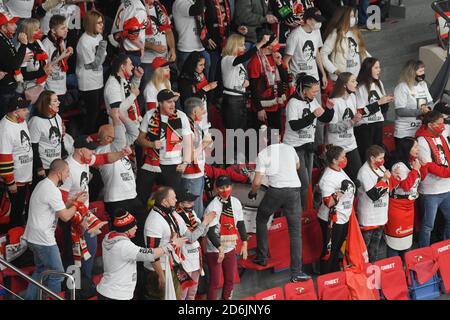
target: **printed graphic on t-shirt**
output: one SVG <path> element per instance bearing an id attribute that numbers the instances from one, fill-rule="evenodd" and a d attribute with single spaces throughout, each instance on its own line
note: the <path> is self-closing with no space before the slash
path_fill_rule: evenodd
<path id="1" fill-rule="evenodd" d="M 50 78 L 54 81 L 59 81 L 64 80 L 64 76 L 62 73 L 62 71 L 59 64 L 58 64 L 54 66 L 52 74 L 51 73 Z M 59 51 L 55 50 L 52 55 L 50 61 L 54 61 L 58 56 L 58 52 Z"/>
<path id="2" fill-rule="evenodd" d="M 350 69 L 357 67 L 358 63 L 358 58 L 359 54 L 358 49 L 358 45 L 356 41 L 351 37 L 348 37 L 349 51 L 348 50 L 347 65 L 347 70 Z"/>
<path id="3" fill-rule="evenodd" d="M 53 147 L 55 148 L 59 146 L 61 142 L 61 134 L 59 128 L 55 126 L 51 126 L 49 130 L 49 140 L 52 146 Z"/>
<path id="4" fill-rule="evenodd" d="M 311 40 L 307 40 L 304 44 L 302 49 L 303 55 L 305 62 L 300 62 L 299 66 L 302 71 L 307 73 L 313 70 L 316 57 L 315 54 L 315 48 L 313 43 Z"/>
<path id="5" fill-rule="evenodd" d="M 377 208 L 383 208 L 388 206 L 386 205 L 388 205 L 386 200 L 387 200 L 389 188 L 386 186 L 387 187 L 381 186 L 383 187 L 377 187 L 377 190 L 381 196 L 378 200 L 374 201 L 374 207 Z"/>
<path id="6" fill-rule="evenodd" d="M 80 189 L 83 191 L 87 191 L 88 187 L 89 180 L 88 175 L 89 174 L 85 171 L 84 170 L 81 174 L 80 179 Z"/>
<path id="7" fill-rule="evenodd" d="M 314 123 L 300 130 L 299 131 L 299 138 L 304 139 L 309 139 L 313 138 L 313 136 L 311 130 L 312 129 L 316 128 L 316 126 Z M 304 118 L 312 114 L 309 108 L 304 108 L 302 114 L 302 118 Z"/>
<path id="8" fill-rule="evenodd" d="M 120 161 L 123 166 L 123 167 L 128 171 L 120 173 L 121 178 L 123 182 L 131 181 L 133 180 L 133 176 L 130 173 L 132 166 L 131 161 L 126 157 L 124 157 L 120 159 Z"/>
<path id="9" fill-rule="evenodd" d="M 342 181 L 341 186 L 341 190 L 339 191 L 343 192 L 343 195 L 340 201 L 345 210 L 351 209 L 353 205 L 353 201 L 355 193 L 355 186 L 353 182 L 349 180 L 346 179 Z"/>
<path id="10" fill-rule="evenodd" d="M 349 108 L 346 108 L 342 117 L 343 122 L 344 121 L 347 121 L 353 119 L 354 115 L 353 111 Z M 352 129 L 347 130 L 347 131 L 339 133 L 339 138 L 346 139 L 353 138 Z"/>
<path id="11" fill-rule="evenodd" d="M 443 165 L 448 167 L 448 161 L 445 155 L 445 152 L 443 146 L 441 144 L 437 144 L 437 148 L 439 152 L 439 154 L 440 160 L 442 164 Z"/>
<path id="12" fill-rule="evenodd" d="M 239 71 L 238 82 L 239 80 L 238 85 L 234 86 L 234 88 L 233 89 L 238 91 L 243 92 L 245 91 L 244 84 L 245 81 L 247 77 L 247 72 L 245 68 L 241 65 L 240 66 Z"/>
<path id="13" fill-rule="evenodd" d="M 30 138 L 24 129 L 20 131 L 20 136 L 21 144 L 22 148 L 27 152 L 29 152 L 31 149 L 31 145 Z"/>
<path id="14" fill-rule="evenodd" d="M 371 90 L 369 93 L 368 98 L 369 104 L 371 104 L 377 101 L 381 98 L 376 90 Z M 377 113 L 373 114 L 368 117 L 368 121 L 374 122 L 381 121 L 381 117 L 378 111 Z"/>

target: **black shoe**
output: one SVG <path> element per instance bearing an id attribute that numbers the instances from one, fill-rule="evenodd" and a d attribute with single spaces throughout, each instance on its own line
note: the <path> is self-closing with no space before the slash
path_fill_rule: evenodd
<path id="1" fill-rule="evenodd" d="M 256 258 L 251 261 L 255 264 L 257 264 L 261 266 L 267 266 L 267 260 L 264 260 Z"/>
<path id="2" fill-rule="evenodd" d="M 301 272 L 297 274 L 292 276 L 291 277 L 290 281 L 294 283 L 297 282 L 301 282 L 306 281 L 311 279 L 311 276 L 310 276 L 303 272 Z"/>

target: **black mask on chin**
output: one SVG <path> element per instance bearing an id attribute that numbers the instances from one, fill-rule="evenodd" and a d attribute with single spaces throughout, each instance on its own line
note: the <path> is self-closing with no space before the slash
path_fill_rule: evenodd
<path id="1" fill-rule="evenodd" d="M 444 118 L 444 124 L 450 125 L 450 116 L 446 118 Z"/>
<path id="2" fill-rule="evenodd" d="M 417 82 L 420 82 L 425 80 L 425 74 L 421 75 L 416 75 L 416 78 L 415 78 Z"/>
<path id="3" fill-rule="evenodd" d="M 355 93 L 354 92 L 350 90 L 347 88 L 346 87 L 346 92 L 349 94 Z"/>

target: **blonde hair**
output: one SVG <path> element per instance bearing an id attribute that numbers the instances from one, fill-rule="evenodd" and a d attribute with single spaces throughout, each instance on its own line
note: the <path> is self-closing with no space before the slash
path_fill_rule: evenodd
<path id="1" fill-rule="evenodd" d="M 400 83 L 406 83 L 410 89 L 412 89 L 416 80 L 416 71 L 422 67 L 425 67 L 425 65 L 422 61 L 418 60 L 409 60 L 405 65 L 402 70 L 400 74 L 399 84 Z"/>
<path id="2" fill-rule="evenodd" d="M 238 47 L 243 45 L 245 42 L 245 37 L 239 34 L 234 34 L 230 35 L 226 42 L 226 43 L 222 51 L 222 56 L 236 56 Z"/>
<path id="3" fill-rule="evenodd" d="M 36 27 L 39 28 L 40 26 L 40 21 L 34 18 L 26 18 L 22 23 L 20 27 L 19 33 L 22 32 L 26 34 L 28 38 L 29 43 L 31 39 L 35 39 L 33 37 L 34 32 L 36 31 Z"/>
<path id="4" fill-rule="evenodd" d="M 86 32 L 87 33 L 91 35 L 95 34 L 96 26 L 99 19 L 100 17 L 104 22 L 105 20 L 103 14 L 95 10 L 88 11 L 83 21 L 83 26 Z"/>
<path id="5" fill-rule="evenodd" d="M 167 89 L 171 89 L 171 84 L 169 80 L 164 77 L 164 69 L 168 67 L 167 66 L 165 67 L 161 67 L 156 69 L 151 76 L 150 81 L 158 91 L 162 89 L 162 85 Z"/>

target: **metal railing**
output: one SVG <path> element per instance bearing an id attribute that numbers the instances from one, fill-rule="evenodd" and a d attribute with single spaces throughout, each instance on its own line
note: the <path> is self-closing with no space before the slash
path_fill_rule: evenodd
<path id="1" fill-rule="evenodd" d="M 40 292 L 44 291 L 46 293 L 57 300 L 66 300 L 44 286 L 24 273 L 19 269 L 13 265 L 8 262 L 4 259 L 0 257 L 0 264 L 2 264 L 14 271 L 16 274 L 25 280 L 29 283 L 30 283 L 37 286 L 40 290 Z"/>
<path id="2" fill-rule="evenodd" d="M 75 280 L 73 276 L 67 273 L 63 272 L 56 271 L 50 270 L 48 270 L 41 273 L 41 277 L 40 282 L 43 288 L 43 283 L 45 279 L 46 278 L 51 275 L 54 275 L 62 277 L 67 278 L 71 281 L 72 284 L 71 289 L 71 300 L 75 300 Z M 43 291 L 40 287 L 38 293 L 38 300 L 43 300 Z"/>
<path id="3" fill-rule="evenodd" d="M 450 1 L 448 0 L 442 0 L 438 1 L 434 1 L 431 5 L 431 8 L 445 20 L 447 25 L 450 26 L 450 17 L 446 15 L 445 11 L 448 11 L 450 8 Z M 448 35 L 447 50 L 447 54 L 450 55 L 450 30 L 449 28 Z M 442 8 L 445 7 L 446 9 Z"/>

